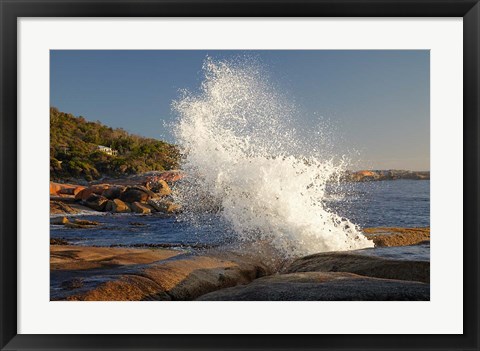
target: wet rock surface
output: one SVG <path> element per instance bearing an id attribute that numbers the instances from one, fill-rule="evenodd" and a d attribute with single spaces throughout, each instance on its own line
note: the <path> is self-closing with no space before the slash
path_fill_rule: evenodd
<path id="1" fill-rule="evenodd" d="M 143 214 L 148 214 L 152 212 L 152 207 L 146 204 L 143 204 L 139 202 L 135 202 L 131 203 L 130 207 L 132 211 L 133 212 Z"/>
<path id="2" fill-rule="evenodd" d="M 85 300 L 108 301 L 143 300 L 192 300 L 209 292 L 241 284 L 246 284 L 259 277 L 271 273 L 268 266 L 237 254 L 209 251 L 200 256 L 179 251 L 159 249 L 154 250 L 106 248 L 79 248 L 72 246 L 52 246 L 51 257 L 51 270 L 52 300 Z M 75 284 L 69 284 L 73 280 L 81 280 L 82 284 L 75 288 Z"/>
<path id="3" fill-rule="evenodd" d="M 79 210 L 70 205 L 60 201 L 50 201 L 50 214 L 56 215 L 57 214 L 74 214 L 79 212 Z"/>
<path id="4" fill-rule="evenodd" d="M 288 261 L 275 261 L 261 255 L 254 256 L 233 251 L 220 251 L 216 249 L 207 249 L 193 252 L 184 250 L 123 248 L 87 247 L 64 245 L 51 246 L 51 300 L 127 301 L 132 300 L 240 300 L 291 301 L 316 300 L 429 300 L 429 275 L 429 262 L 400 261 L 340 252 L 318 254 Z"/>
<path id="5" fill-rule="evenodd" d="M 93 193 L 85 200 L 81 203 L 96 211 L 102 211 L 104 210 L 106 205 L 109 200 L 105 197 Z"/>
<path id="6" fill-rule="evenodd" d="M 106 205 L 105 209 L 107 212 L 120 213 L 129 213 L 131 212 L 131 208 L 125 203 L 119 199 L 112 199 L 114 200 L 109 200 Z"/>
<path id="7" fill-rule="evenodd" d="M 146 202 L 150 199 L 156 196 L 155 195 L 155 194 L 149 190 L 147 188 L 138 186 L 133 186 L 135 187 L 129 187 L 121 194 L 120 199 L 121 200 L 125 202 L 131 203 L 138 202 Z"/>
<path id="8" fill-rule="evenodd" d="M 176 204 L 171 201 L 166 200 L 162 199 L 152 199 L 148 201 L 148 204 L 153 207 L 156 211 L 163 213 L 171 214 L 176 213 L 180 211 L 180 205 Z"/>
<path id="9" fill-rule="evenodd" d="M 67 240 L 60 238 L 51 238 L 50 241 L 50 245 L 67 245 L 69 244 Z"/>
<path id="10" fill-rule="evenodd" d="M 55 217 L 50 220 L 51 225 L 52 224 L 57 225 L 62 225 L 68 228 L 77 229 L 85 229 L 92 228 L 99 225 L 99 222 L 75 218 L 71 220 L 69 218 L 65 217 Z"/>
<path id="11" fill-rule="evenodd" d="M 417 261 L 395 260 L 369 256 L 360 255 L 346 252 L 329 252 L 327 253 L 321 253 L 300 258 L 294 261 L 282 270 L 283 273 L 311 272 L 348 272 L 370 277 L 411 281 L 429 282 L 430 278 L 430 263 L 425 261 Z"/>
<path id="12" fill-rule="evenodd" d="M 304 272 L 300 273 L 281 274 L 260 278 L 245 286 L 239 286 L 221 290 L 203 295 L 197 300 L 206 301 L 386 301 L 390 300 L 394 301 L 429 300 L 430 291 L 429 284 L 366 277 L 350 273 L 338 272 Z"/>

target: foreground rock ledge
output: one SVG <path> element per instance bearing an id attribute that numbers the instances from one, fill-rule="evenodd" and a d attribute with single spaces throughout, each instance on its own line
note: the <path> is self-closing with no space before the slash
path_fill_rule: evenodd
<path id="1" fill-rule="evenodd" d="M 430 290 L 429 285 L 424 283 L 382 279 L 366 277 L 350 273 L 338 272 L 305 272 L 301 273 L 281 274 L 260 278 L 245 286 L 238 286 L 202 295 L 198 300 L 205 301 L 389 301 L 424 301 L 430 299 Z"/>
<path id="2" fill-rule="evenodd" d="M 206 250 L 201 253 L 193 254 L 183 250 L 85 247 L 54 244 L 51 248 L 51 300 L 123 301 L 156 300 L 193 300 L 198 298 L 208 300 L 403 300 L 429 300 L 429 285 L 424 283 L 429 281 L 429 262 L 394 260 L 343 252 L 320 253 L 281 263 L 282 270 L 269 254 L 243 254 L 231 251 Z"/>
<path id="3" fill-rule="evenodd" d="M 348 272 L 371 277 L 411 281 L 430 282 L 430 263 L 426 261 L 416 261 L 396 260 L 355 254 L 348 252 L 326 252 L 300 258 L 295 260 L 282 270 L 283 273 L 312 272 Z"/>
<path id="4" fill-rule="evenodd" d="M 110 252 L 118 250 L 119 254 L 109 257 L 107 252 L 102 251 L 99 256 L 98 248 L 67 246 L 55 246 L 51 259 L 51 299 L 58 300 L 124 301 L 131 300 L 192 300 L 209 292 L 241 284 L 246 284 L 257 278 L 271 273 L 270 268 L 260 262 L 238 254 L 210 251 L 201 256 L 186 253 L 160 249 L 150 250 L 142 250 L 136 255 L 131 252 L 139 249 L 120 249 L 108 248 Z M 81 262 L 77 265 L 68 258 L 66 263 L 61 261 L 66 256 L 71 258 L 73 254 L 79 257 Z"/>

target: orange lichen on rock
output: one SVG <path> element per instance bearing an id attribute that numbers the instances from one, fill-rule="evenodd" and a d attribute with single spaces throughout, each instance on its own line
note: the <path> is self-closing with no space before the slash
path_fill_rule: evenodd
<path id="1" fill-rule="evenodd" d="M 409 228 L 387 227 L 376 227 L 374 228 L 365 228 L 363 232 L 365 236 L 373 241 L 377 247 L 386 246 L 402 246 L 413 245 L 430 240 L 430 227 L 422 228 Z"/>

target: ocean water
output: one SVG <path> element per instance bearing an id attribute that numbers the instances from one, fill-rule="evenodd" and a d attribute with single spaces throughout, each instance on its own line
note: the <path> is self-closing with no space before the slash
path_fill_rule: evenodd
<path id="1" fill-rule="evenodd" d="M 220 214 L 205 213 L 196 216 L 194 221 L 175 216 L 120 214 L 110 214 L 79 216 L 74 217 L 97 221 L 101 225 L 88 229 L 72 229 L 59 225 L 51 225 L 51 237 L 65 239 L 73 244 L 102 246 L 160 245 L 195 249 L 207 246 L 222 246 L 235 243 L 239 238 L 233 229 Z M 348 183 L 349 190 L 342 197 L 330 192 L 326 197 L 326 208 L 334 208 L 341 216 L 345 216 L 362 228 L 379 226 L 392 227 L 429 227 L 429 181 L 401 180 L 363 183 Z M 382 257 L 428 259 L 429 244 L 404 248 L 378 248 L 361 250 L 367 254 L 376 254 Z"/>
<path id="2" fill-rule="evenodd" d="M 342 216 L 346 216 L 354 223 L 362 227 L 430 227 L 430 180 L 400 180 L 390 181 L 386 181 L 348 183 L 340 189 L 340 194 L 331 193 L 326 200 L 327 205 Z"/>

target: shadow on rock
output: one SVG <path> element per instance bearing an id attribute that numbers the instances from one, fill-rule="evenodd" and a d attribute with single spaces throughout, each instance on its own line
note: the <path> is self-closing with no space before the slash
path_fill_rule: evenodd
<path id="1" fill-rule="evenodd" d="M 260 278 L 245 286 L 238 286 L 214 292 L 202 296 L 197 300 L 206 301 L 425 301 L 430 299 L 430 288 L 428 284 L 366 277 L 350 273 L 336 272 L 306 272 L 302 273 L 282 274 Z"/>

